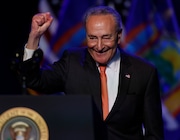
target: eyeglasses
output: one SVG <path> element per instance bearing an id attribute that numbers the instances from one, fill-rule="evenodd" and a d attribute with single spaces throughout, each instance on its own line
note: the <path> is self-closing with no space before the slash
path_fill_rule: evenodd
<path id="1" fill-rule="evenodd" d="M 105 43 L 109 43 L 115 40 L 116 40 L 117 36 L 117 32 L 113 33 L 115 34 L 110 34 L 104 35 L 100 37 L 99 37 L 92 35 L 87 35 L 87 41 L 91 43 L 98 43 L 98 41 L 100 41 L 105 44 Z"/>

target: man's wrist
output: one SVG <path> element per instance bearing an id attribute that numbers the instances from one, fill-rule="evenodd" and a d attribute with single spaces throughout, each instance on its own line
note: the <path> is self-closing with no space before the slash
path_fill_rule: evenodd
<path id="1" fill-rule="evenodd" d="M 28 60 L 28 59 L 32 58 L 33 54 L 35 50 L 27 48 L 27 43 L 24 48 L 24 52 L 23 61 Z"/>

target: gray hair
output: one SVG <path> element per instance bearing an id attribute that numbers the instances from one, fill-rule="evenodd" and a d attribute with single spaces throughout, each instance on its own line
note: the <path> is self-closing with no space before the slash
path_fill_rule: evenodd
<path id="1" fill-rule="evenodd" d="M 122 22 L 120 14 L 115 10 L 113 8 L 106 6 L 97 6 L 95 7 L 90 8 L 86 13 L 85 13 L 83 21 L 85 27 L 86 27 L 86 23 L 89 17 L 93 15 L 112 15 L 114 17 L 117 27 L 117 31 L 121 31 L 122 27 L 120 26 L 122 26 Z"/>

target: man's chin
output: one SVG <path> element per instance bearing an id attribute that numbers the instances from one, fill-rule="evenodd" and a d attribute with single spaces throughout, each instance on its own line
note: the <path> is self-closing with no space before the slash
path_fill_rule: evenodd
<path id="1" fill-rule="evenodd" d="M 97 63 L 102 64 L 107 64 L 107 60 L 103 59 L 95 59 Z"/>

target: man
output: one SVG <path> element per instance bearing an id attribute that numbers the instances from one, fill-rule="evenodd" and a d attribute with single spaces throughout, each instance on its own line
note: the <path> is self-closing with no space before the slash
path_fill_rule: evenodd
<path id="1" fill-rule="evenodd" d="M 39 69 L 39 64 L 34 64 L 32 55 L 34 51 L 38 51 L 38 46 L 40 38 L 51 24 L 53 19 L 49 13 L 40 13 L 35 15 L 32 19 L 32 24 L 31 29 L 24 53 L 24 62 L 20 65 L 27 71 L 19 73 L 25 75 L 26 79 L 27 87 L 31 88 L 40 92 L 46 93 L 63 92 L 68 95 L 71 94 L 83 94 L 92 95 L 95 103 L 107 130 L 107 140 L 163 140 L 163 127 L 161 107 L 160 92 L 157 70 L 153 65 L 140 58 L 131 55 L 123 51 L 119 46 L 121 40 L 122 32 L 120 15 L 116 11 L 109 7 L 104 6 L 100 6 L 89 9 L 85 15 L 84 23 L 86 31 L 87 48 L 81 48 L 74 50 L 70 50 L 64 51 L 63 56 L 48 69 Z M 103 119 L 103 114 L 101 96 L 101 86 L 99 66 L 106 65 L 106 70 L 108 89 L 108 115 Z M 32 63 L 33 65 L 33 72 L 32 69 Z"/>

